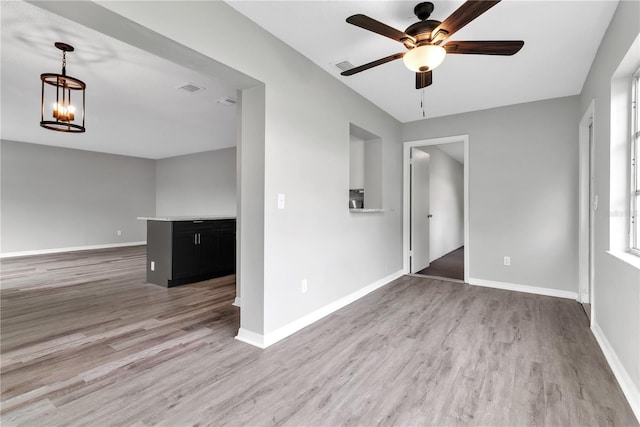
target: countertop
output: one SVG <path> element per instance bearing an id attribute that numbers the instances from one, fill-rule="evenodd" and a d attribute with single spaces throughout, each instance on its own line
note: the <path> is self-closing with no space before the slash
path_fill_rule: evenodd
<path id="1" fill-rule="evenodd" d="M 236 216 L 164 216 L 162 217 L 137 217 L 138 220 L 161 221 L 173 222 L 176 221 L 195 221 L 218 220 L 223 220 L 236 219 Z"/>
<path id="2" fill-rule="evenodd" d="M 384 209 L 374 208 L 351 208 L 348 210 L 352 213 L 378 213 L 385 212 Z"/>

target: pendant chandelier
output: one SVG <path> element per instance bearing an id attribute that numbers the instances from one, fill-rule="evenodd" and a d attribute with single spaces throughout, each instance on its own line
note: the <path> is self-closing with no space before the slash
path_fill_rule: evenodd
<path id="1" fill-rule="evenodd" d="M 74 47 L 66 43 L 56 42 L 54 46 L 62 51 L 62 74 L 46 73 L 41 74 L 42 93 L 41 98 L 41 117 L 40 126 L 49 129 L 63 132 L 80 133 L 85 132 L 85 83 L 78 79 L 66 75 L 66 52 L 74 52 Z M 45 117 L 54 119 L 45 121 Z M 74 95 L 72 104 L 72 92 Z"/>

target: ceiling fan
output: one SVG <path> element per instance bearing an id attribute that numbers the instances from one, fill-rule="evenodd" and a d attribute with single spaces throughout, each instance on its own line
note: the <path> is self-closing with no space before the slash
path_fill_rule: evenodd
<path id="1" fill-rule="evenodd" d="M 345 20 L 351 24 L 395 40 L 403 44 L 408 51 L 394 54 L 360 66 L 352 68 L 341 73 L 344 76 L 350 76 L 385 63 L 401 58 L 409 69 L 416 72 L 416 89 L 420 89 L 432 84 L 432 70 L 441 64 L 447 54 L 513 55 L 523 47 L 525 41 L 456 41 L 446 42 L 453 34 L 501 1 L 499 0 L 468 0 L 442 22 L 428 19 L 434 8 L 433 2 L 421 2 L 414 8 L 414 12 L 420 21 L 411 25 L 403 32 L 362 14 L 357 14 L 349 17 Z"/>

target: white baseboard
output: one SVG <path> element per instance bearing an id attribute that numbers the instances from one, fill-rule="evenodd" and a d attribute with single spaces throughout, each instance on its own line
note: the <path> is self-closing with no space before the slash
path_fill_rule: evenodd
<path id="1" fill-rule="evenodd" d="M 267 347 L 264 340 L 264 335 L 260 334 L 241 328 L 239 328 L 237 335 L 235 339 L 254 346 L 263 349 Z"/>
<path id="2" fill-rule="evenodd" d="M 595 321 L 592 322 L 591 330 L 616 378 L 623 392 L 639 423 L 640 423 L 640 390 L 633 382 L 614 350 L 608 341 L 605 334 Z"/>
<path id="3" fill-rule="evenodd" d="M 234 302 L 232 304 L 233 306 L 240 307 L 241 305 L 241 301 L 239 297 L 235 297 Z"/>
<path id="4" fill-rule="evenodd" d="M 587 293 L 581 293 L 581 300 L 580 298 L 579 302 L 588 304 L 589 302 L 590 304 L 589 298 L 589 294 Z"/>
<path id="5" fill-rule="evenodd" d="M 487 287 L 507 290 L 542 295 L 577 300 L 578 295 L 577 292 L 573 292 L 554 289 L 541 287 L 536 287 L 532 286 L 515 284 L 503 282 L 493 281 L 482 279 L 469 278 L 469 284 L 471 285 Z"/>
<path id="6" fill-rule="evenodd" d="M 324 317 L 346 306 L 372 292 L 384 286 L 403 275 L 403 272 L 400 270 L 356 291 L 302 317 L 265 335 L 259 334 L 240 328 L 236 339 L 261 348 L 265 348 L 281 340 L 310 325 Z"/>
<path id="7" fill-rule="evenodd" d="M 36 250 L 0 253 L 0 258 L 7 258 L 27 256 L 51 254 L 58 253 L 78 251 L 102 249 L 122 247 L 133 246 L 146 245 L 147 241 L 141 241 L 137 242 L 131 242 L 96 245 L 72 247 Z"/>

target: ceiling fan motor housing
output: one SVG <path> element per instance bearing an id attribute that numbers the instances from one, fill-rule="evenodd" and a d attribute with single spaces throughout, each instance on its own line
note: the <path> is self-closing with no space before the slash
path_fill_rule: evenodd
<path id="1" fill-rule="evenodd" d="M 422 43 L 431 41 L 431 34 L 433 30 L 441 24 L 441 22 L 436 20 L 424 20 L 415 23 L 409 26 L 405 31 L 406 34 L 412 37 L 416 40 L 416 46 Z"/>

